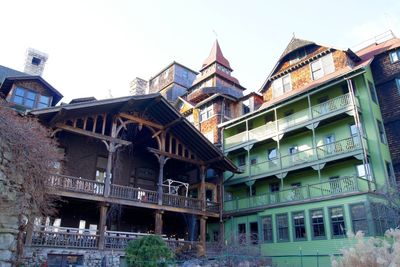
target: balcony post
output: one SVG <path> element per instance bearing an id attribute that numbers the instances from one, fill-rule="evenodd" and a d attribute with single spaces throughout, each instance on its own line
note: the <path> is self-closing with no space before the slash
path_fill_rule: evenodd
<path id="1" fill-rule="evenodd" d="M 307 190 L 308 198 L 311 199 L 310 186 L 311 185 L 307 184 Z"/>
<path id="2" fill-rule="evenodd" d="M 111 179 L 112 164 L 113 156 L 115 149 L 115 144 L 112 142 L 110 142 L 107 147 L 108 153 L 107 165 L 106 170 L 106 174 L 104 192 L 104 196 L 107 197 L 110 195 Z"/>
<path id="3" fill-rule="evenodd" d="M 162 235 L 163 223 L 163 217 L 162 219 L 163 211 L 161 210 L 157 210 L 155 213 L 155 234 L 160 235 Z"/>
<path id="4" fill-rule="evenodd" d="M 158 205 L 162 205 L 163 201 L 163 187 L 162 189 L 163 183 L 163 175 L 164 177 L 163 171 L 165 163 L 167 159 L 164 155 L 158 155 L 159 163 L 159 168 L 158 185 Z"/>
<path id="5" fill-rule="evenodd" d="M 105 243 L 105 239 L 106 225 L 107 215 L 108 205 L 105 203 L 101 203 L 100 206 L 100 210 L 99 229 L 99 241 L 98 245 L 99 249 L 104 249 Z"/>
<path id="6" fill-rule="evenodd" d="M 200 188 L 200 197 L 201 201 L 202 211 L 206 211 L 206 199 L 205 184 L 206 166 L 202 165 L 200 167 L 200 177 L 201 181 Z"/>
<path id="7" fill-rule="evenodd" d="M 28 221 L 28 223 L 26 227 L 26 231 L 25 246 L 30 246 L 32 244 L 32 240 L 34 228 L 34 217 L 31 217 Z"/>
<path id="8" fill-rule="evenodd" d="M 204 250 L 204 254 L 206 254 L 206 223 L 207 217 L 205 216 L 201 216 L 200 219 L 200 244 L 203 248 Z"/>

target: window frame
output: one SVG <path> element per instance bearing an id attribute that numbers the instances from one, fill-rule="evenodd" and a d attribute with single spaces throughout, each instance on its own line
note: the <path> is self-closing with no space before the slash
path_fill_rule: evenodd
<path id="1" fill-rule="evenodd" d="M 371 235 L 370 234 L 370 232 L 368 218 L 367 212 L 368 214 L 367 208 L 364 202 L 359 202 L 357 203 L 353 203 L 349 205 L 350 215 L 352 230 L 354 234 L 357 232 L 355 229 L 354 225 L 355 221 L 365 221 L 367 227 L 366 232 L 363 233 L 367 236 Z M 362 205 L 364 209 L 364 213 L 365 217 L 363 218 L 356 218 L 355 220 L 352 210 L 352 208 L 360 205 Z"/>
<path id="2" fill-rule="evenodd" d="M 293 90 L 292 86 L 292 82 L 291 75 L 290 73 L 281 77 L 280 77 L 272 82 L 272 97 L 275 98 L 276 98 L 285 94 Z M 287 90 L 285 90 L 285 86 L 284 79 L 287 78 L 288 78 L 289 82 L 289 89 Z M 279 94 L 276 93 L 277 88 L 276 87 L 277 84 L 279 84 L 279 87 L 280 91 L 278 92 Z"/>
<path id="3" fill-rule="evenodd" d="M 395 81 L 398 93 L 399 95 L 400 93 L 400 79 L 396 78 Z"/>
<path id="4" fill-rule="evenodd" d="M 331 239 L 337 239 L 346 238 L 347 236 L 348 226 L 347 228 L 346 221 L 345 209 L 344 205 L 340 205 L 336 206 L 328 207 L 329 222 L 330 226 L 331 234 Z M 332 215 L 331 211 L 336 208 L 340 208 L 342 209 L 343 223 L 344 227 L 344 231 L 343 235 L 334 235 L 333 228 Z"/>
<path id="5" fill-rule="evenodd" d="M 324 208 L 315 208 L 317 209 L 313 209 L 309 210 L 310 223 L 311 229 L 311 239 L 314 240 L 322 240 L 327 239 L 327 230 L 326 226 L 325 213 Z M 315 236 L 314 233 L 313 213 L 315 211 L 321 211 L 322 213 L 322 224 L 320 223 L 316 223 L 316 225 L 322 225 L 324 230 L 324 235 L 322 236 Z"/>
<path id="6" fill-rule="evenodd" d="M 381 143 L 386 144 L 387 144 L 387 140 L 385 132 L 384 126 L 382 121 L 378 119 L 376 119 L 377 126 L 378 128 L 379 136 Z"/>
<path id="7" fill-rule="evenodd" d="M 274 227 L 273 222 L 274 224 L 273 216 L 271 215 L 266 215 L 261 218 L 262 230 L 262 234 L 263 240 L 262 238 L 263 243 L 273 243 L 274 241 Z M 266 232 L 264 225 L 264 219 L 265 219 L 268 218 L 270 219 L 270 228 L 266 229 L 269 231 L 270 231 L 270 235 L 271 239 L 270 240 L 266 240 L 265 237 L 265 230 Z"/>
<path id="8" fill-rule="evenodd" d="M 368 80 L 367 81 L 367 82 L 371 96 L 372 101 L 376 104 L 378 104 L 378 97 L 377 95 L 375 86 L 372 81 Z"/>
<path id="9" fill-rule="evenodd" d="M 22 106 L 26 108 L 31 110 L 34 109 L 38 109 L 47 108 L 51 106 L 52 98 L 52 96 L 43 95 L 31 89 L 26 88 L 22 86 L 14 86 L 11 96 L 10 102 L 11 102 L 16 105 Z M 41 97 L 45 97 L 48 101 L 47 106 L 43 107 L 39 107 L 39 104 L 43 104 L 40 100 Z M 32 107 L 25 104 L 27 99 L 28 100 L 33 101 L 33 105 Z M 15 97 L 23 98 L 22 99 L 22 103 L 18 103 L 15 101 Z M 23 96 L 17 95 L 16 94 L 18 89 L 23 91 Z M 29 99 L 27 95 L 29 94 L 27 93 L 31 93 L 34 95 L 34 99 Z"/>
<path id="10" fill-rule="evenodd" d="M 214 112 L 213 105 L 215 103 L 210 103 L 203 106 L 205 107 L 201 108 L 200 109 L 200 122 L 201 122 L 205 121 L 209 119 L 213 116 L 214 116 Z"/>
<path id="11" fill-rule="evenodd" d="M 311 79 L 314 81 L 320 79 L 325 76 L 329 74 L 334 73 L 336 70 L 335 64 L 332 53 L 327 54 L 329 55 L 325 55 L 311 62 L 310 62 L 309 66 L 311 75 Z M 332 61 L 332 64 L 334 69 L 333 71 L 328 73 L 324 66 L 322 59 L 328 57 L 330 57 Z M 322 71 L 322 76 L 321 76 L 317 78 L 314 77 L 314 73 L 315 73 L 320 70 Z M 312 65 L 318 63 L 319 65 L 319 69 L 315 71 L 313 71 L 313 69 Z"/>
<path id="12" fill-rule="evenodd" d="M 307 227 L 306 226 L 307 224 L 306 219 L 306 215 L 304 210 L 300 211 L 295 211 L 291 212 L 292 225 L 293 231 L 293 240 L 296 241 L 304 241 L 308 239 Z M 302 225 L 304 229 L 305 237 L 299 238 L 296 237 L 296 229 L 295 214 L 299 214 L 302 213 L 303 217 L 303 225 Z"/>
<path id="13" fill-rule="evenodd" d="M 400 49 L 396 49 L 396 50 L 389 52 L 390 62 L 392 63 L 396 63 L 400 61 Z M 393 58 L 393 54 L 395 54 L 397 58 L 395 61 Z"/>
<path id="14" fill-rule="evenodd" d="M 289 216 L 287 212 L 285 213 L 280 213 L 275 215 L 276 225 L 277 236 L 276 234 L 277 241 L 278 243 L 289 242 L 290 242 L 290 237 Z M 286 216 L 286 223 L 287 223 L 286 227 L 280 227 L 279 223 L 278 222 L 279 216 Z M 286 229 L 287 233 L 287 239 L 280 239 L 280 229 Z"/>

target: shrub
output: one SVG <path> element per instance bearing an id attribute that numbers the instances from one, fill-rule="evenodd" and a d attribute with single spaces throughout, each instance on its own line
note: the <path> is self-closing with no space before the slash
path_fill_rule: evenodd
<path id="1" fill-rule="evenodd" d="M 125 250 L 127 262 L 128 262 L 129 266 L 146 267 L 167 266 L 166 262 L 174 258 L 174 254 L 164 241 L 158 236 L 147 236 L 142 238 L 134 240 L 130 242 Z"/>
<path id="2" fill-rule="evenodd" d="M 393 267 L 400 266 L 400 229 L 391 229 L 385 232 L 385 238 L 365 238 L 363 233 L 360 231 L 355 234 L 357 235 L 349 234 L 349 240 L 355 240 L 356 242 L 352 247 L 340 249 L 343 256 L 339 259 L 332 258 L 332 267 Z"/>

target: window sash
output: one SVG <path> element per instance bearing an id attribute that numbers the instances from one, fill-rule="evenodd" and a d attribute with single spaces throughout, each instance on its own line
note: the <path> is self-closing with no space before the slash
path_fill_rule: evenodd
<path id="1" fill-rule="evenodd" d="M 264 217 L 262 221 L 263 225 L 263 238 L 264 242 L 273 242 L 273 231 L 272 220 L 272 216 L 266 216 L 268 217 Z"/>
<path id="2" fill-rule="evenodd" d="M 345 225 L 343 208 L 332 208 L 331 207 L 330 212 L 332 231 L 332 236 L 337 237 L 342 236 L 340 237 L 345 237 Z"/>
<path id="3" fill-rule="evenodd" d="M 294 213 L 293 216 L 294 234 L 295 239 L 299 240 L 300 239 L 305 239 L 306 237 L 305 219 L 304 212 L 299 212 L 301 213 Z"/>
<path id="4" fill-rule="evenodd" d="M 289 241 L 289 230 L 288 219 L 288 215 L 286 214 L 282 214 L 276 216 L 277 225 L 278 233 L 277 237 L 278 241 Z"/>
<path id="5" fill-rule="evenodd" d="M 391 52 L 390 55 L 391 62 L 394 63 L 398 61 L 399 61 L 399 56 L 400 58 L 399 53 L 400 55 L 400 50 L 398 50 Z"/>
<path id="6" fill-rule="evenodd" d="M 322 238 L 326 236 L 325 229 L 324 218 L 324 214 L 322 209 L 320 210 L 314 210 L 310 212 L 311 214 L 311 218 L 312 232 L 313 238 Z"/>

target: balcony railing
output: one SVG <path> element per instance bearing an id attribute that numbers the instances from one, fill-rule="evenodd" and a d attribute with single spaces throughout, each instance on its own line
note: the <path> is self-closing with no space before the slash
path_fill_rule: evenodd
<path id="1" fill-rule="evenodd" d="M 47 186 L 53 188 L 62 189 L 67 191 L 80 192 L 88 194 L 97 195 L 104 195 L 104 183 L 97 182 L 93 180 L 84 179 L 79 177 L 74 177 L 56 174 L 52 174 L 47 181 Z"/>
<path id="2" fill-rule="evenodd" d="M 32 246 L 56 247 L 71 248 L 85 248 L 89 249 L 98 247 L 99 236 L 97 231 L 93 230 L 73 228 L 58 227 L 48 226 L 39 226 L 33 231 L 32 238 Z"/>
<path id="3" fill-rule="evenodd" d="M 48 187 L 71 192 L 75 192 L 93 195 L 104 196 L 104 183 L 94 181 L 80 178 L 62 175 L 54 174 L 47 179 L 47 185 Z M 127 186 L 112 184 L 110 186 L 110 198 L 121 199 L 136 202 L 154 204 L 158 204 L 158 192 Z M 201 199 L 163 193 L 162 205 L 199 211 L 202 211 L 202 203 Z M 213 202 L 207 202 L 206 207 L 206 211 L 217 213 L 219 212 L 219 203 Z"/>
<path id="4" fill-rule="evenodd" d="M 374 183 L 366 179 L 359 177 L 352 176 L 350 177 L 344 177 L 318 183 L 285 189 L 275 192 L 245 198 L 241 198 L 230 200 L 224 202 L 224 211 L 226 212 L 246 210 L 247 209 L 261 207 L 306 200 L 310 199 L 325 198 L 331 196 L 355 192 L 367 192 L 374 189 Z"/>
<path id="5" fill-rule="evenodd" d="M 38 247 L 72 248 L 91 249 L 98 249 L 100 237 L 99 232 L 95 230 L 72 228 L 48 226 L 36 226 L 33 232 L 31 246 Z M 133 240 L 138 239 L 152 234 L 141 233 L 110 231 L 104 231 L 104 249 L 122 250 L 125 249 L 129 242 Z M 172 239 L 168 239 L 165 235 L 161 235 L 161 236 L 169 247 L 174 250 L 187 244 L 191 244 L 194 246 L 199 242 Z"/>
<path id="6" fill-rule="evenodd" d="M 250 174 L 249 171 L 248 165 L 241 166 L 243 173 L 235 174 L 232 180 L 252 176 L 261 175 L 266 175 L 280 171 L 284 171 L 298 167 L 305 166 L 319 160 L 328 160 L 335 157 L 361 149 L 361 142 L 358 135 L 327 144 L 322 145 L 287 155 L 264 161 L 253 164 L 250 165 Z"/>
<path id="7" fill-rule="evenodd" d="M 351 103 L 351 99 L 349 94 L 344 94 L 320 104 L 313 106 L 310 108 L 304 109 L 293 114 L 268 123 L 248 131 L 242 132 L 224 139 L 224 148 L 227 149 L 240 145 L 249 141 L 259 141 L 274 136 L 279 132 L 286 131 L 292 128 L 297 127 L 316 119 L 321 119 L 335 115 L 338 111 L 347 109 Z"/>

